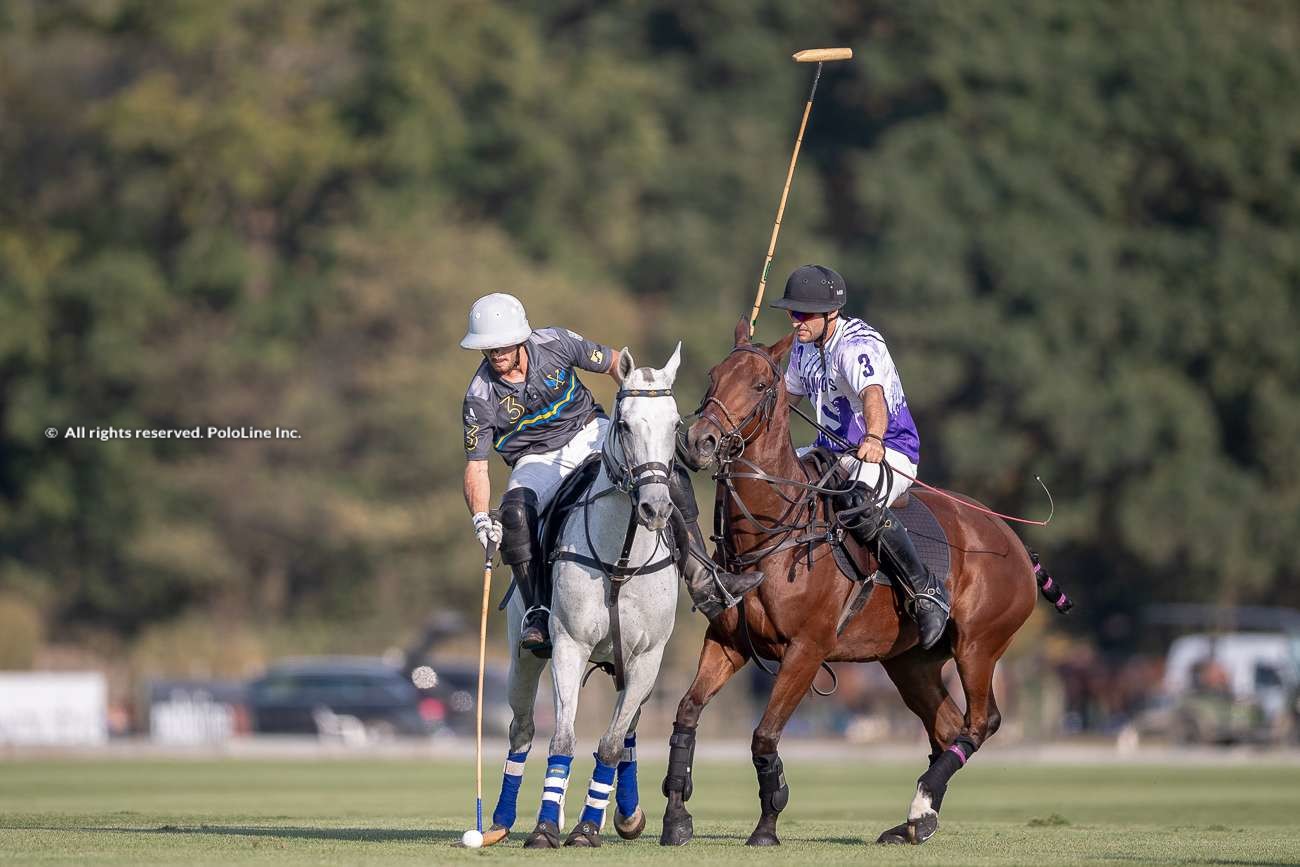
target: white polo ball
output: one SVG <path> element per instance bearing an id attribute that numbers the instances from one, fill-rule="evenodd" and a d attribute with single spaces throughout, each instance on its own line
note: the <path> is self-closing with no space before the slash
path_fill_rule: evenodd
<path id="1" fill-rule="evenodd" d="M 465 832 L 462 836 L 462 844 L 467 848 L 475 849 L 483 847 L 483 833 L 472 829 Z"/>

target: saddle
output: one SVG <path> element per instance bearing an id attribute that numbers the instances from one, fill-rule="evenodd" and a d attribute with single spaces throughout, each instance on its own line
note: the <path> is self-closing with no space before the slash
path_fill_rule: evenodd
<path id="1" fill-rule="evenodd" d="M 564 479 L 556 493 L 539 517 L 538 541 L 545 583 L 549 597 L 550 581 L 550 569 L 559 533 L 568 515 L 583 498 L 599 473 L 601 455 L 597 452 L 590 455 L 572 472 Z M 498 610 L 505 610 L 515 589 L 513 580 L 498 605 Z"/>
<path id="2" fill-rule="evenodd" d="M 539 540 L 543 562 L 549 565 L 552 561 L 559 533 L 568 515 L 582 499 L 597 477 L 600 469 L 600 453 L 596 452 L 587 456 L 581 464 L 565 478 L 555 495 L 540 517 Z"/>
<path id="3" fill-rule="evenodd" d="M 928 506 L 918 498 L 905 492 L 890 504 L 891 512 L 903 523 L 921 559 L 940 580 L 946 580 L 950 571 L 950 550 L 946 532 Z M 840 532 L 830 546 L 842 573 L 856 585 L 840 617 L 837 632 L 842 631 L 847 622 L 865 605 L 872 584 L 890 585 L 893 581 L 879 569 L 880 564 L 874 552 L 862 545 L 849 532 Z M 838 455 L 819 445 L 807 453 L 800 461 L 814 479 L 821 479 L 830 474 L 823 486 L 832 488 L 844 488 L 850 483 L 838 462 Z M 833 497 L 824 494 L 820 499 L 826 520 L 833 521 L 836 511 Z"/>
<path id="4" fill-rule="evenodd" d="M 853 582 L 860 583 L 879 574 L 879 563 L 873 552 L 858 542 L 849 532 L 836 533 L 836 539 L 829 544 L 842 573 Z M 850 484 L 844 471 L 838 464 L 838 455 L 823 446 L 817 446 L 802 457 L 801 462 L 813 481 L 825 479 L 822 486 L 834 489 L 844 489 Z M 828 522 L 832 522 L 837 512 L 833 496 L 822 494 L 819 498 L 823 515 Z M 886 577 L 883 583 L 889 583 Z"/>

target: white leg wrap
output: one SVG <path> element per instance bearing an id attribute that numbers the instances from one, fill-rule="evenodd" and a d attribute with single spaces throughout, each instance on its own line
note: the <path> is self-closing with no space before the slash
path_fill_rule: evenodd
<path id="1" fill-rule="evenodd" d="M 908 822 L 915 821 L 927 815 L 932 815 L 936 812 L 933 808 L 930 796 L 922 791 L 921 785 L 918 782 L 917 792 L 910 806 L 908 814 Z"/>

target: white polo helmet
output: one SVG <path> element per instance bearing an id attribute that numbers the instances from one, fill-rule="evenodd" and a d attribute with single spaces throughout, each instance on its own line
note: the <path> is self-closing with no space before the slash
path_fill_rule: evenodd
<path id="1" fill-rule="evenodd" d="M 471 308 L 468 319 L 469 324 L 467 333 L 460 343 L 461 348 L 475 350 L 499 349 L 523 343 L 532 333 L 522 303 L 512 295 L 501 293 L 493 293 L 478 299 Z"/>

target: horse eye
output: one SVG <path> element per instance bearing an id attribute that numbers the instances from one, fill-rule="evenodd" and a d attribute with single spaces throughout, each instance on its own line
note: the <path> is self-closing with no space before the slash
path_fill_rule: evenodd
<path id="1" fill-rule="evenodd" d="M 760 382 L 755 385 L 755 390 L 761 392 L 767 389 L 767 384 L 762 382 Z"/>

